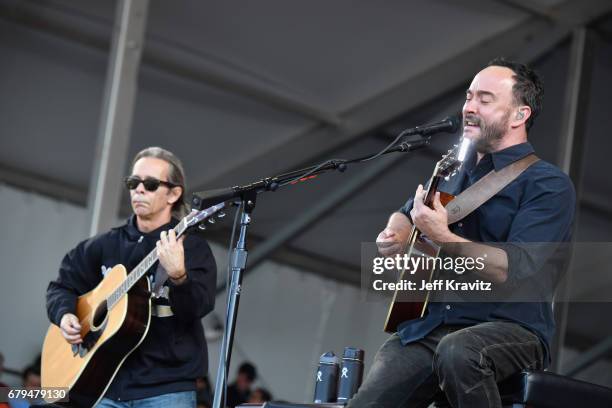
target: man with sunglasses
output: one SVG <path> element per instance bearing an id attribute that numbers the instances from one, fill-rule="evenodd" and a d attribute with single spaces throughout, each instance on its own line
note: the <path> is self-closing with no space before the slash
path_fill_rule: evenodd
<path id="1" fill-rule="evenodd" d="M 146 337 L 142 343 L 125 361 L 111 383 L 98 407 L 196 407 L 196 379 L 207 374 L 207 351 L 201 319 L 214 308 L 216 281 L 216 265 L 210 247 L 200 234 L 192 233 L 177 239 L 173 230 L 184 212 L 185 177 L 181 162 L 173 153 L 158 147 L 150 147 L 138 153 L 132 163 L 131 175 L 124 180 L 129 192 L 133 214 L 124 225 L 81 242 L 64 257 L 60 267 L 58 279 L 50 283 L 47 292 L 47 310 L 50 321 L 59 326 L 67 342 L 71 344 L 81 344 L 81 326 L 75 312 L 75 303 L 78 296 L 90 291 L 98 285 L 107 271 L 118 264 L 123 264 L 129 272 L 150 252 L 156 248 L 160 262 L 149 270 L 154 294 L 151 320 Z"/>

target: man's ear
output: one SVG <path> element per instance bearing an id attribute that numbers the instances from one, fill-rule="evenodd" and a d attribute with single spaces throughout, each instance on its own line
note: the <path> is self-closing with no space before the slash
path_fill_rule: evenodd
<path id="1" fill-rule="evenodd" d="M 512 121 L 511 122 L 511 126 L 514 128 L 518 127 L 526 123 L 526 122 L 529 118 L 530 117 L 532 112 L 530 107 L 526 105 L 521 105 L 523 106 L 519 106 Z"/>
<path id="2" fill-rule="evenodd" d="M 174 186 L 176 187 L 172 187 L 169 191 L 168 198 L 168 202 L 169 204 L 173 204 L 177 202 L 181 196 L 183 192 L 183 187 L 179 186 Z"/>

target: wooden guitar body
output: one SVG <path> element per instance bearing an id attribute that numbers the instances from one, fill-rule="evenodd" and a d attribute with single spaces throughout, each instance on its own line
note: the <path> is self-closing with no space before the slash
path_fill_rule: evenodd
<path id="1" fill-rule="evenodd" d="M 426 303 L 428 299 L 424 297 L 421 291 L 417 292 L 416 295 L 411 293 L 405 293 L 397 289 L 390 304 L 384 328 L 385 332 L 392 333 L 396 332 L 399 324 L 405 321 L 415 319 L 423 316 L 426 309 Z M 414 253 L 414 249 L 418 249 L 418 251 L 426 256 L 433 257 L 437 257 L 439 252 L 439 247 L 430 242 L 424 241 L 418 238 L 412 251 L 411 250 L 409 256 L 421 256 Z M 402 271 L 399 280 L 408 279 L 415 282 L 431 281 L 434 271 L 423 267 L 421 267 L 408 277 L 408 272 Z"/>
<path id="2" fill-rule="evenodd" d="M 127 357 L 144 339 L 149 326 L 151 313 L 150 283 L 146 277 L 141 278 L 118 301 L 110 310 L 106 310 L 107 298 L 126 280 L 127 272 L 123 265 L 117 265 L 109 271 L 97 287 L 78 298 L 76 314 L 82 326 L 81 335 L 84 340 L 83 344 L 87 349 L 75 349 L 64 339 L 58 326 L 50 325 L 43 345 L 41 367 L 42 387 L 64 387 L 69 389 L 68 396 L 69 402 L 56 402 L 56 404 L 73 407 L 92 407 L 101 399 L 120 367 Z"/>
<path id="3" fill-rule="evenodd" d="M 400 290 L 396 290 L 390 304 L 384 326 L 384 331 L 390 333 L 395 333 L 399 324 L 406 321 L 423 317 L 426 312 L 427 304 L 429 300 L 429 293 L 424 297 L 415 296 L 410 294 L 407 295 Z M 415 256 L 415 251 L 428 257 L 437 257 L 439 253 L 440 249 L 436 244 L 428 240 L 424 240 L 420 237 L 420 233 L 414 226 L 408 244 L 408 256 Z M 416 282 L 419 287 L 419 282 L 424 281 L 432 282 L 435 272 L 434 270 L 422 267 L 410 274 L 410 280 Z M 428 192 L 425 204 L 431 206 L 431 200 L 437 189 L 437 182 L 433 183 Z M 440 191 L 440 201 L 445 206 L 455 197 L 451 195 Z M 402 271 L 398 281 L 406 279 L 405 271 Z"/>

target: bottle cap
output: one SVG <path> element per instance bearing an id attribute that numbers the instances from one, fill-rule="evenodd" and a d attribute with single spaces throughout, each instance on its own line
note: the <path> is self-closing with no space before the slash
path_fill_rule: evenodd
<path id="1" fill-rule="evenodd" d="M 360 349 L 352 347 L 345 347 L 343 357 L 343 359 L 349 359 L 363 361 L 364 357 L 364 351 Z"/>
<path id="2" fill-rule="evenodd" d="M 338 356 L 337 358 L 332 350 L 321 355 L 320 361 L 320 364 L 337 364 L 339 363 Z"/>

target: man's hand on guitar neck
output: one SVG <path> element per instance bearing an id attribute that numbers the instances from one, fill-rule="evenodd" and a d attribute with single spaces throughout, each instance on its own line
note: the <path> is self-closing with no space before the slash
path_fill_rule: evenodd
<path id="1" fill-rule="evenodd" d="M 187 276 L 185 268 L 183 243 L 185 236 L 181 236 L 177 241 L 174 229 L 167 232 L 163 230 L 160 235 L 160 239 L 156 244 L 159 261 L 174 284 L 181 284 L 186 280 Z"/>
<path id="2" fill-rule="evenodd" d="M 62 316 L 60 323 L 60 329 L 63 336 L 69 344 L 78 344 L 83 342 L 82 338 L 80 333 L 81 327 L 79 320 L 77 316 L 71 313 L 67 313 Z"/>
<path id="3" fill-rule="evenodd" d="M 432 201 L 433 209 L 424 204 L 425 196 L 427 192 L 424 190 L 422 185 L 419 185 L 415 194 L 413 210 L 411 210 L 410 215 L 418 230 L 430 239 L 438 244 L 442 244 L 448 242 L 460 242 L 464 241 L 462 238 L 452 233 L 448 227 L 448 216 L 447 211 L 440 201 L 440 193 L 436 192 Z"/>

